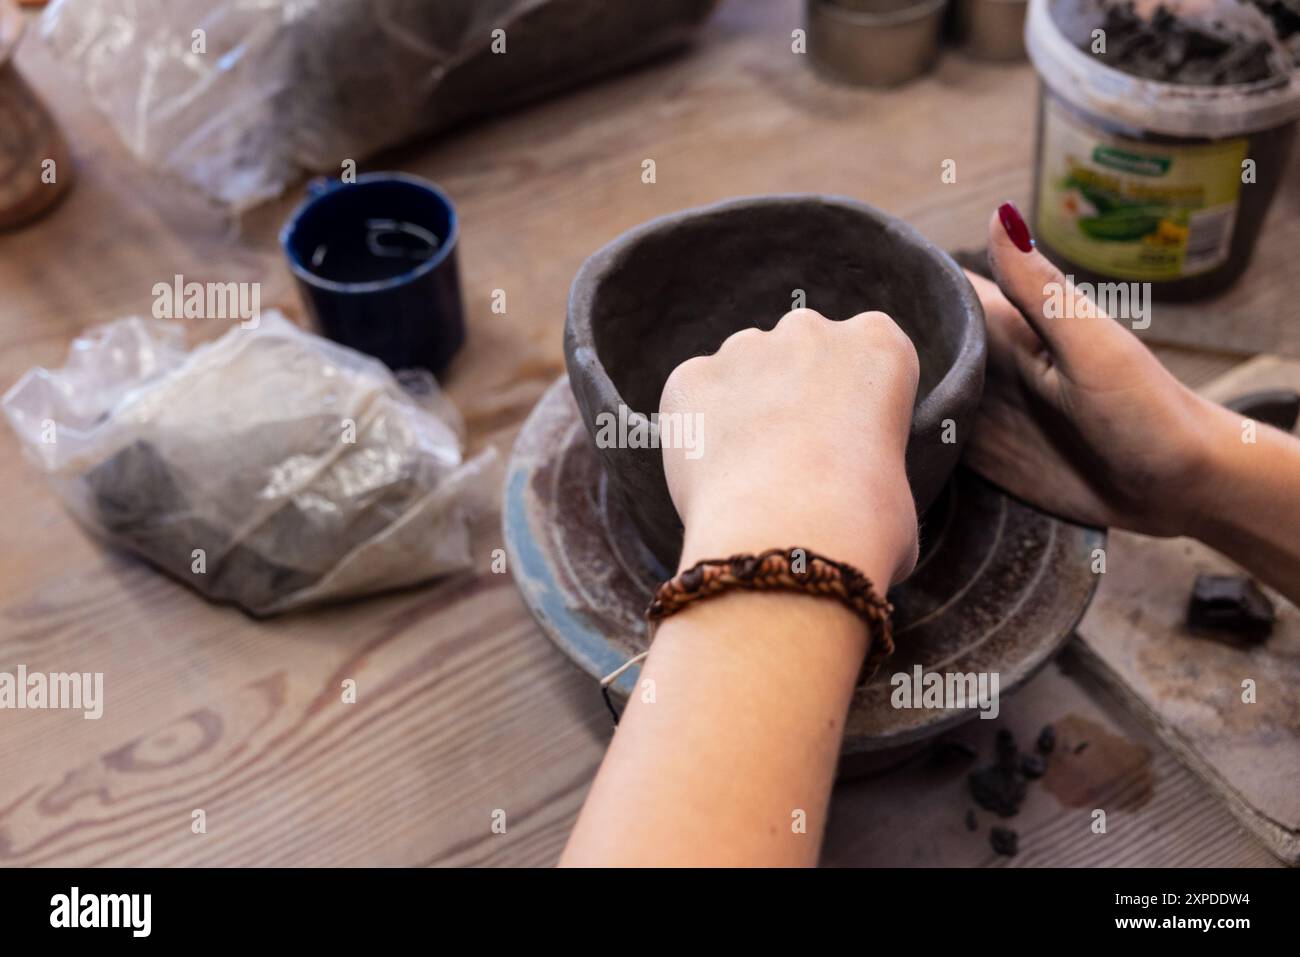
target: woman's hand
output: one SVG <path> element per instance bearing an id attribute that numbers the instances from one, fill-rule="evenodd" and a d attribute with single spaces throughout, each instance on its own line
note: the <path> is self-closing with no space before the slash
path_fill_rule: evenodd
<path id="1" fill-rule="evenodd" d="M 1161 536 L 1189 533 L 1205 491 L 1207 423 L 1216 416 L 1215 407 L 1180 384 L 1130 331 L 1075 292 L 1058 269 L 1036 250 L 1023 251 L 1010 237 L 1013 231 L 1027 244 L 1028 232 L 1012 204 L 1004 204 L 989 221 L 989 258 L 999 284 L 969 273 L 985 309 L 989 339 L 989 357 L 984 398 L 965 460 L 980 473 L 1015 494 L 1061 516 L 1089 525 L 1118 527 Z M 1064 318 L 1051 318 L 1047 303 L 1069 299 Z"/>
<path id="2" fill-rule="evenodd" d="M 913 343 L 884 312 L 867 312 L 837 323 L 808 308 L 787 313 L 772 331 L 748 329 L 728 337 L 716 354 L 684 361 L 665 382 L 659 414 L 696 416 L 704 441 L 695 459 L 679 448 L 663 450 L 667 482 L 685 529 L 682 568 L 700 559 L 778 547 L 806 547 L 857 566 L 883 588 L 909 574 L 918 552 L 916 516 L 903 462 L 920 371 Z"/>
<path id="3" fill-rule="evenodd" d="M 857 615 L 833 600 L 803 594 L 735 591 L 692 606 L 662 622 L 562 860 L 566 864 L 808 865 L 816 862 L 848 707 L 870 637 Z M 695 416 L 704 433 L 702 446 L 663 449 L 668 484 L 687 531 L 682 562 L 799 545 L 857 566 L 882 590 L 913 567 L 917 546 L 916 516 L 903 465 L 918 378 L 918 361 L 912 343 L 887 316 L 876 311 L 835 323 L 810 310 L 796 310 L 770 331 L 746 330 L 730 337 L 715 355 L 687 360 L 668 377 L 659 413 Z"/>
<path id="4" fill-rule="evenodd" d="M 1028 230 L 1013 207 L 1005 203 L 989 222 L 989 254 L 998 285 L 971 274 L 986 313 L 990 347 L 985 393 L 966 457 L 975 470 L 1028 501 L 1075 521 L 1162 536 L 1191 535 L 1220 551 L 1293 600 L 1300 603 L 1300 511 L 1294 506 L 1300 483 L 1300 441 L 1272 427 L 1254 423 L 1199 396 L 1180 384 L 1130 332 L 1068 286 L 1060 271 L 1029 245 Z M 1052 296 L 1070 297 L 1066 317 L 1052 318 L 1046 306 Z"/>

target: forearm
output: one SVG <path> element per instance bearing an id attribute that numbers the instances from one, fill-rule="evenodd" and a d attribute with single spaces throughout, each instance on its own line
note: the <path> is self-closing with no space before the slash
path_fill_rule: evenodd
<path id="1" fill-rule="evenodd" d="M 1254 442 L 1243 441 L 1243 417 L 1215 406 L 1208 421 L 1205 488 L 1198 498 L 1193 524 L 1195 537 L 1230 558 L 1295 602 L 1300 603 L 1300 439 L 1263 424 L 1254 426 Z"/>
<path id="2" fill-rule="evenodd" d="M 571 865 L 813 865 L 817 859 L 849 704 L 868 643 L 867 628 L 854 614 L 832 600 L 800 594 L 735 592 L 690 606 L 662 624 L 561 863 Z M 828 529 L 797 542 L 767 541 L 774 535 L 751 526 L 728 535 L 716 520 L 705 537 L 688 535 L 683 567 L 701 558 L 762 549 L 769 544 L 799 544 L 855 563 L 875 582 L 888 582 L 893 564 L 864 540 Z"/>
<path id="3" fill-rule="evenodd" d="M 869 643 L 867 625 L 833 598 L 809 594 L 735 591 L 691 603 L 659 624 L 651 649 L 561 862 L 572 865 L 810 865 L 817 860 L 849 703 Z M 916 515 L 903 461 L 920 370 L 915 350 L 904 332 L 883 313 L 865 313 L 835 322 L 804 308 L 788 313 L 770 333 L 747 328 L 727 339 L 714 355 L 693 358 L 674 369 L 662 391 L 660 413 L 697 415 L 708 427 L 707 453 L 693 458 L 678 447 L 663 447 L 665 477 L 685 530 L 679 572 L 703 560 L 798 547 L 855 567 L 870 579 L 878 595 L 913 568 L 917 546 Z"/>
<path id="4" fill-rule="evenodd" d="M 734 593 L 696 605 L 663 622 L 562 861 L 571 865 L 808 865 L 816 862 L 849 699 L 866 649 L 866 629 L 854 615 L 834 602 L 802 595 L 771 593 Z"/>

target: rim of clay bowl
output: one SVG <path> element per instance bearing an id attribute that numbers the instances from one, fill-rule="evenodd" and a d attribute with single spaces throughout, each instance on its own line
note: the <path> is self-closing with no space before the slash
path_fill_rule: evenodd
<path id="1" fill-rule="evenodd" d="M 21 10 L 10 0 L 0 0 L 0 68 L 7 64 L 23 35 L 25 28 L 25 17 Z"/>
<path id="2" fill-rule="evenodd" d="M 572 360 L 586 371 L 604 409 L 623 407 L 642 415 L 648 410 L 634 409 L 625 401 L 596 353 L 596 339 L 591 320 L 598 284 L 624 256 L 646 236 L 687 217 L 694 218 L 748 208 L 804 202 L 841 206 L 874 221 L 885 231 L 900 235 L 904 241 L 916 245 L 952 276 L 955 297 L 975 319 L 968 323 L 951 364 L 926 396 L 914 408 L 911 434 L 936 429 L 944 412 L 956 405 L 962 382 L 972 376 L 983 378 L 986 349 L 986 330 L 983 309 L 974 288 L 953 258 L 907 223 L 859 200 L 834 194 L 794 193 L 740 197 L 662 215 L 628 229 L 589 256 L 580 268 L 571 285 L 567 305 L 566 338 L 582 333 L 591 345 L 571 348 Z M 864 302 L 864 310 L 872 308 Z"/>

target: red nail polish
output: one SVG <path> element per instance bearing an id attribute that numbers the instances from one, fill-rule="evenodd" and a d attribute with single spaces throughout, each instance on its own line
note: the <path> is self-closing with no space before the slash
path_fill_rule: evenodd
<path id="1" fill-rule="evenodd" d="M 1026 224 L 1015 205 L 1009 201 L 999 205 L 998 212 L 1000 220 L 1008 236 L 1017 248 L 1024 253 L 1028 253 L 1033 249 L 1034 241 Z"/>

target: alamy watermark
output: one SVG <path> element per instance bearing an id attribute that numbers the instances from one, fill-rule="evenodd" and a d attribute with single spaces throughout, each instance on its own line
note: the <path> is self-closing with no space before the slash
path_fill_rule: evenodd
<path id="1" fill-rule="evenodd" d="M 28 672 L 26 665 L 18 665 L 16 673 L 0 672 L 0 709 L 27 710 L 81 710 L 85 719 L 96 720 L 102 717 L 104 701 L 103 688 L 104 673 Z"/>
<path id="2" fill-rule="evenodd" d="M 82 893 L 79 887 L 73 886 L 68 894 L 56 894 L 51 899 L 50 926 L 54 928 L 122 928 L 131 930 L 133 936 L 138 938 L 149 937 L 151 932 L 151 893 L 105 894 Z"/>
<path id="3" fill-rule="evenodd" d="M 1075 283 L 1073 276 L 1066 276 L 1066 283 L 1052 282 L 1046 283 L 1043 290 L 1045 298 L 1044 315 L 1046 319 L 1095 317 L 1103 314 L 1113 319 L 1129 322 L 1134 331 L 1146 329 L 1151 325 L 1151 284 L 1134 282 Z"/>
<path id="4" fill-rule="evenodd" d="M 915 665 L 911 673 L 899 672 L 892 675 L 890 681 L 892 687 L 891 704 L 895 709 L 928 709 L 939 710 L 962 709 L 979 709 L 981 719 L 995 719 L 1000 712 L 999 695 L 1000 678 L 998 672 L 961 673 L 932 671 L 926 674 L 921 665 Z"/>
<path id="5" fill-rule="evenodd" d="M 171 283 L 159 282 L 152 287 L 154 298 L 152 314 L 156 319 L 210 319 L 239 320 L 242 329 L 257 328 L 260 322 L 260 282 L 186 282 L 181 274 L 175 274 Z"/>
<path id="6" fill-rule="evenodd" d="M 648 416 L 631 410 L 620 402 L 617 414 L 607 411 L 599 413 L 595 418 L 597 429 L 595 440 L 598 448 L 684 448 L 687 459 L 699 459 L 704 453 L 703 413 L 674 412 L 663 414 L 656 412 Z"/>

